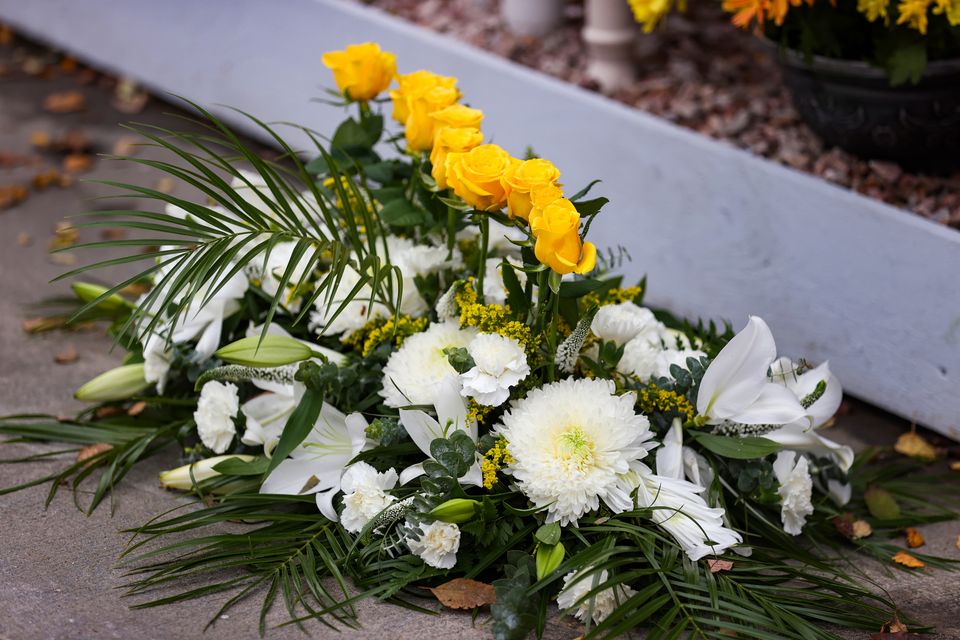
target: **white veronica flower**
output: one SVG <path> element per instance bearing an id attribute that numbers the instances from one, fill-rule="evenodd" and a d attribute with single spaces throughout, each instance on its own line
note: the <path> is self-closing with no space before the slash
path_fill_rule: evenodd
<path id="1" fill-rule="evenodd" d="M 784 530 L 788 534 L 796 536 L 801 533 L 807 517 L 815 511 L 811 501 L 812 495 L 812 480 L 809 472 L 807 458 L 792 451 L 781 451 L 773 465 L 774 472 L 780 484 L 778 492 L 781 498 L 781 518 Z"/>
<path id="2" fill-rule="evenodd" d="M 169 372 L 172 356 L 172 350 L 166 349 L 166 339 L 159 333 L 153 333 L 148 336 L 143 347 L 144 369 L 144 379 L 149 383 L 156 383 L 157 394 L 163 394 Z"/>
<path id="3" fill-rule="evenodd" d="M 637 593 L 627 585 L 619 585 L 605 589 L 591 597 L 586 597 L 591 590 L 605 583 L 608 579 L 608 572 L 604 570 L 598 573 L 590 567 L 565 574 L 563 587 L 557 596 L 557 603 L 560 610 L 569 611 L 576 607 L 575 617 L 583 622 L 592 609 L 592 622 L 598 624 L 608 617 L 620 605 Z"/>
<path id="4" fill-rule="evenodd" d="M 342 477 L 349 462 L 367 446 L 366 433 L 367 422 L 359 412 L 345 415 L 327 403 L 323 403 L 320 414 L 313 428 L 304 440 L 291 454 L 289 458 L 281 462 L 264 481 L 259 493 L 293 495 L 316 494 L 316 503 L 322 515 L 335 522 L 340 518 L 333 506 L 333 499 L 340 490 Z"/>
<path id="5" fill-rule="evenodd" d="M 478 439 L 478 427 L 476 422 L 468 419 L 466 405 L 461 394 L 461 389 L 458 379 L 455 375 L 447 375 L 436 387 L 434 405 L 437 416 L 436 419 L 421 410 L 400 409 L 399 414 L 400 422 L 412 440 L 428 458 L 432 458 L 430 445 L 435 439 L 448 437 L 455 431 L 465 431 L 475 443 Z M 469 471 L 459 480 L 462 485 L 482 486 L 483 478 L 479 461 L 475 461 Z M 417 463 L 402 471 L 400 475 L 400 483 L 405 484 L 424 474 L 423 463 Z"/>
<path id="6" fill-rule="evenodd" d="M 639 335 L 653 329 L 658 328 L 659 323 L 652 312 L 631 302 L 625 302 L 617 304 L 605 305 L 599 308 L 591 324 L 591 329 L 596 336 L 605 341 L 613 341 L 619 345 L 623 345 Z"/>
<path id="7" fill-rule="evenodd" d="M 193 416 L 197 426 L 198 434 L 203 444 L 216 453 L 221 454 L 225 452 L 231 443 L 236 432 L 236 428 L 233 419 L 237 416 L 239 405 L 238 388 L 232 383 L 222 383 L 218 381 L 210 381 L 205 384 L 201 390 L 196 409 Z"/>
<path id="8" fill-rule="evenodd" d="M 456 556 L 460 542 L 460 530 L 456 524 L 435 521 L 429 524 L 421 526 L 421 535 L 416 539 L 407 539 L 407 545 L 414 554 L 422 558 L 427 565 L 441 569 L 449 569 L 454 567 L 456 563 Z"/>
<path id="9" fill-rule="evenodd" d="M 640 382 L 646 382 L 657 373 L 658 365 L 658 357 L 662 350 L 658 342 L 651 340 L 648 334 L 641 334 L 628 341 L 624 346 L 623 354 L 617 365 L 617 370 L 623 374 L 636 376 Z"/>
<path id="10" fill-rule="evenodd" d="M 510 389 L 530 374 L 530 370 L 523 347 L 515 339 L 496 334 L 480 333 L 472 340 L 467 348 L 476 365 L 459 377 L 463 385 L 462 396 L 473 398 L 482 405 L 491 406 L 499 406 L 509 398 Z"/>
<path id="11" fill-rule="evenodd" d="M 586 513 L 598 509 L 601 499 L 615 514 L 633 508 L 631 472 L 646 468 L 639 462 L 654 446 L 648 420 L 634 411 L 635 396 L 631 393 L 616 397 L 614 384 L 611 380 L 565 379 L 532 391 L 524 398 L 515 402 L 502 419 L 497 431 L 509 441 L 513 462 L 509 467 L 521 490 L 536 506 L 548 508 L 547 522 L 574 523 Z"/>
<path id="12" fill-rule="evenodd" d="M 750 425 L 761 424 L 789 424 L 803 420 L 806 414 L 795 395 L 781 384 L 772 382 L 767 376 L 768 369 L 776 358 L 776 346 L 769 328 L 760 317 L 751 316 L 746 327 L 729 342 L 709 365 L 700 383 L 697 400 L 697 412 L 708 419 L 708 424 L 720 424 L 727 422 Z"/>
<path id="13" fill-rule="evenodd" d="M 398 479 L 396 471 L 392 468 L 382 474 L 368 463 L 360 461 L 350 466 L 345 472 L 341 481 L 341 488 L 344 494 L 343 499 L 344 508 L 341 514 L 341 522 L 346 530 L 357 534 L 376 516 L 397 499 L 386 492 L 396 486 Z"/>
<path id="14" fill-rule="evenodd" d="M 667 349 L 660 352 L 656 358 L 656 367 L 655 376 L 660 377 L 671 378 L 673 377 L 670 371 L 671 365 L 676 365 L 685 370 L 689 371 L 687 364 L 687 358 L 692 358 L 699 359 L 708 355 L 700 350 L 686 349 L 681 350 L 671 349 Z"/>
<path id="15" fill-rule="evenodd" d="M 397 408 L 412 405 L 433 405 L 437 398 L 438 387 L 447 376 L 457 376 L 457 371 L 450 365 L 444 350 L 449 347 L 467 347 L 478 332 L 472 328 L 460 329 L 457 322 L 432 323 L 425 331 L 406 338 L 400 348 L 392 353 L 383 369 L 383 387 L 380 392 L 387 406 Z"/>

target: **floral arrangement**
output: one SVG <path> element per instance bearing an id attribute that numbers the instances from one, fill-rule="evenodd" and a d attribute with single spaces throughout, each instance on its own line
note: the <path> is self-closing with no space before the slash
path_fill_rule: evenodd
<path id="1" fill-rule="evenodd" d="M 543 631 L 550 603 L 582 620 L 589 636 L 615 636 L 642 626 L 654 637 L 834 638 L 821 624 L 872 630 L 902 623 L 897 605 L 847 573 L 834 552 L 845 547 L 899 566 L 950 568 L 951 561 L 901 549 L 903 527 L 955 517 L 953 512 L 923 499 L 935 476 L 911 475 L 918 462 L 876 451 L 860 455 L 822 435 L 841 403 L 842 389 L 829 368 L 779 356 L 769 327 L 753 316 L 739 332 L 686 322 L 643 306 L 646 281 L 630 284 L 612 273 L 619 256 L 601 254 L 586 238 L 607 199 L 565 189 L 559 169 L 543 157 L 516 158 L 483 138 L 483 111 L 463 104 L 456 78 L 420 71 L 397 76 L 395 57 L 369 42 L 324 55 L 338 87 L 331 102 L 355 111 L 324 145 L 319 133 L 299 128 L 317 147 L 307 164 L 269 125 L 253 119 L 287 154 L 271 163 L 258 157 L 225 124 L 196 104 L 200 132 L 142 130 L 148 141 L 169 151 L 178 162 L 128 158 L 166 172 L 205 195 L 200 203 L 134 184 L 117 186 L 165 205 L 164 211 L 99 212 L 91 225 L 122 226 L 148 235 L 111 244 L 149 248 L 65 273 L 68 278 L 104 266 L 149 260 L 143 272 L 112 287 L 76 283 L 80 317 L 106 318 L 127 359 L 76 391 L 92 407 L 72 420 L 15 415 L 0 420 L 0 432 L 13 437 L 83 444 L 75 461 L 48 477 L 51 492 L 95 478 L 91 511 L 138 461 L 178 447 L 185 465 L 160 474 L 162 486 L 194 493 L 202 502 L 195 510 L 167 513 L 141 526 L 125 557 L 141 607 L 168 604 L 223 590 L 233 593 L 213 618 L 260 592 L 262 620 L 279 598 L 297 625 L 309 619 L 351 627 L 355 601 L 369 597 L 420 608 L 431 591 L 445 606 L 473 609 L 489 605 L 494 638 L 519 638 Z M 380 97 L 387 90 L 401 132 L 386 135 Z M 246 523 L 226 533 L 217 526 L 228 521 Z"/>
<path id="2" fill-rule="evenodd" d="M 783 47 L 801 52 L 808 59 L 814 55 L 851 60 L 862 60 L 884 69 L 893 85 L 919 81 L 929 61 L 960 59 L 960 2 L 950 0 L 723 0 L 722 9 L 733 14 L 732 23 L 741 28 L 755 27 L 769 39 Z M 649 33 L 675 8 L 672 0 L 628 0 L 636 19 Z M 677 10 L 685 10 L 685 0 L 679 0 Z"/>

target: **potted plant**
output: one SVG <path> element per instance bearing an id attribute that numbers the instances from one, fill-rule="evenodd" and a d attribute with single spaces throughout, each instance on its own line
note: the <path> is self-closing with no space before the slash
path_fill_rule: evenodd
<path id="1" fill-rule="evenodd" d="M 913 168 L 946 168 L 959 162 L 955 150 L 960 142 L 960 2 L 953 0 L 723 0 L 723 8 L 733 14 L 732 23 L 743 28 L 753 28 L 778 49 L 778 58 L 798 112 L 824 141 L 864 157 L 893 160 Z M 636 18 L 649 32 L 672 8 L 671 0 L 629 0 Z"/>

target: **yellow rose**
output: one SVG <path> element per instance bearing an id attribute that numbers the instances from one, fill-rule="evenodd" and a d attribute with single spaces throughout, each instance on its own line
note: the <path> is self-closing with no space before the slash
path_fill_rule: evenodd
<path id="1" fill-rule="evenodd" d="M 436 86 L 441 86 L 449 88 L 456 88 L 457 78 L 453 77 L 441 76 L 430 71 L 420 70 L 407 74 L 397 76 L 398 89 L 389 92 L 393 103 L 393 119 L 402 124 L 406 123 L 409 112 L 409 98 L 423 94 Z"/>
<path id="2" fill-rule="evenodd" d="M 477 128 L 454 128 L 444 127 L 438 131 L 431 151 L 432 175 L 440 189 L 447 189 L 446 170 L 446 160 L 449 153 L 464 153 L 483 143 L 483 133 Z"/>
<path id="3" fill-rule="evenodd" d="M 536 158 L 515 164 L 506 173 L 503 178 L 503 182 L 508 194 L 508 212 L 510 216 L 528 220 L 533 206 L 531 199 L 531 192 L 546 186 L 554 185 L 561 174 L 556 166 L 544 159 Z M 551 192 L 544 192 L 544 196 Z"/>
<path id="4" fill-rule="evenodd" d="M 491 211 L 502 208 L 506 201 L 506 193 L 500 179 L 513 162 L 513 158 L 502 148 L 493 144 L 483 144 L 465 153 L 448 153 L 446 161 L 446 182 L 459 197 L 478 210 Z"/>
<path id="5" fill-rule="evenodd" d="M 325 53 L 322 58 L 323 64 L 332 70 L 336 84 L 341 91 L 352 100 L 361 101 L 371 100 L 388 87 L 396 73 L 395 54 L 381 51 L 380 46 L 372 42 L 347 46 L 345 50 Z"/>
<path id="6" fill-rule="evenodd" d="M 413 151 L 426 151 L 432 148 L 437 123 L 431 116 L 436 112 L 455 103 L 460 97 L 459 91 L 455 88 L 440 86 L 436 86 L 420 94 L 414 95 L 407 98 L 408 112 L 405 124 L 405 132 L 408 150 Z"/>
<path id="7" fill-rule="evenodd" d="M 559 274 L 575 273 L 584 274 L 592 270 L 596 263 L 596 246 L 589 242 L 582 243 L 579 233 L 580 216 L 571 201 L 561 197 L 540 208 L 535 208 L 531 211 L 530 220 L 531 230 L 537 240 L 534 249 L 537 259 Z M 550 192 L 540 193 L 541 198 Z"/>
<path id="8" fill-rule="evenodd" d="M 455 104 L 436 111 L 430 115 L 436 122 L 436 127 L 438 132 L 445 128 L 472 128 L 479 129 L 484 116 L 481 110 L 476 109 L 459 104 Z"/>

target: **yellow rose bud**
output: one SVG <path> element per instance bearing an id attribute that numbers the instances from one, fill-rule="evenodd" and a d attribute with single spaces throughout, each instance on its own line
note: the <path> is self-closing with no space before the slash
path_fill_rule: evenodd
<path id="1" fill-rule="evenodd" d="M 457 81 L 455 77 L 442 76 L 425 70 L 420 70 L 409 74 L 397 76 L 398 89 L 389 92 L 393 103 L 393 119 L 402 124 L 406 124 L 410 111 L 409 104 L 411 99 L 421 96 L 428 91 L 438 86 L 452 89 L 456 88 Z"/>
<path id="2" fill-rule="evenodd" d="M 524 220 L 528 220 L 532 209 L 531 192 L 555 184 L 560 175 L 559 169 L 548 160 L 536 158 L 514 164 L 504 175 L 503 182 L 508 194 L 508 214 L 512 217 L 518 217 Z"/>
<path id="3" fill-rule="evenodd" d="M 582 242 L 576 230 L 573 230 L 562 236 L 556 237 L 544 234 L 537 238 L 535 246 L 535 254 L 538 260 L 549 267 L 555 272 L 562 275 L 573 272 L 579 274 L 586 274 L 593 270 L 596 264 L 596 246 L 590 242 Z"/>
<path id="4" fill-rule="evenodd" d="M 436 126 L 438 132 L 446 128 L 474 128 L 479 129 L 484 116 L 481 110 L 476 109 L 459 104 L 454 104 L 437 111 L 431 114 L 431 118 L 436 121 Z"/>
<path id="5" fill-rule="evenodd" d="M 529 216 L 531 218 L 538 214 L 537 212 L 541 211 L 547 206 L 564 197 L 562 189 L 554 183 L 530 189 L 531 210 Z"/>
<path id="6" fill-rule="evenodd" d="M 408 150 L 413 151 L 425 151 L 430 150 L 433 144 L 437 123 L 431 116 L 436 112 L 455 103 L 460 97 L 459 91 L 454 88 L 442 86 L 435 86 L 421 94 L 409 97 L 407 101 L 408 107 L 408 112 L 405 124 L 405 132 Z"/>
<path id="7" fill-rule="evenodd" d="M 455 128 L 443 127 L 437 134 L 430 157 L 432 165 L 432 176 L 441 190 L 447 188 L 446 171 L 446 160 L 449 153 L 464 153 L 482 144 L 483 140 L 483 133 L 477 128 Z"/>
<path id="8" fill-rule="evenodd" d="M 322 58 L 323 64 L 332 70 L 337 87 L 349 98 L 358 101 L 369 101 L 387 88 L 396 74 L 395 54 L 381 51 L 380 46 L 372 42 L 347 46 L 345 50 L 325 53 Z"/>
<path id="9" fill-rule="evenodd" d="M 506 201 L 506 193 L 501 181 L 503 175 L 513 162 L 513 158 L 504 149 L 494 144 L 483 144 L 465 153 L 449 153 L 446 162 L 446 179 L 449 186 L 453 189 L 454 193 L 476 209 L 486 211 L 492 211 L 502 208 Z"/>
<path id="10" fill-rule="evenodd" d="M 567 235 L 572 231 L 576 233 L 579 227 L 580 215 L 571 201 L 562 197 L 541 208 L 533 209 L 529 220 L 532 232 L 537 238 L 544 237 L 555 239 Z"/>

